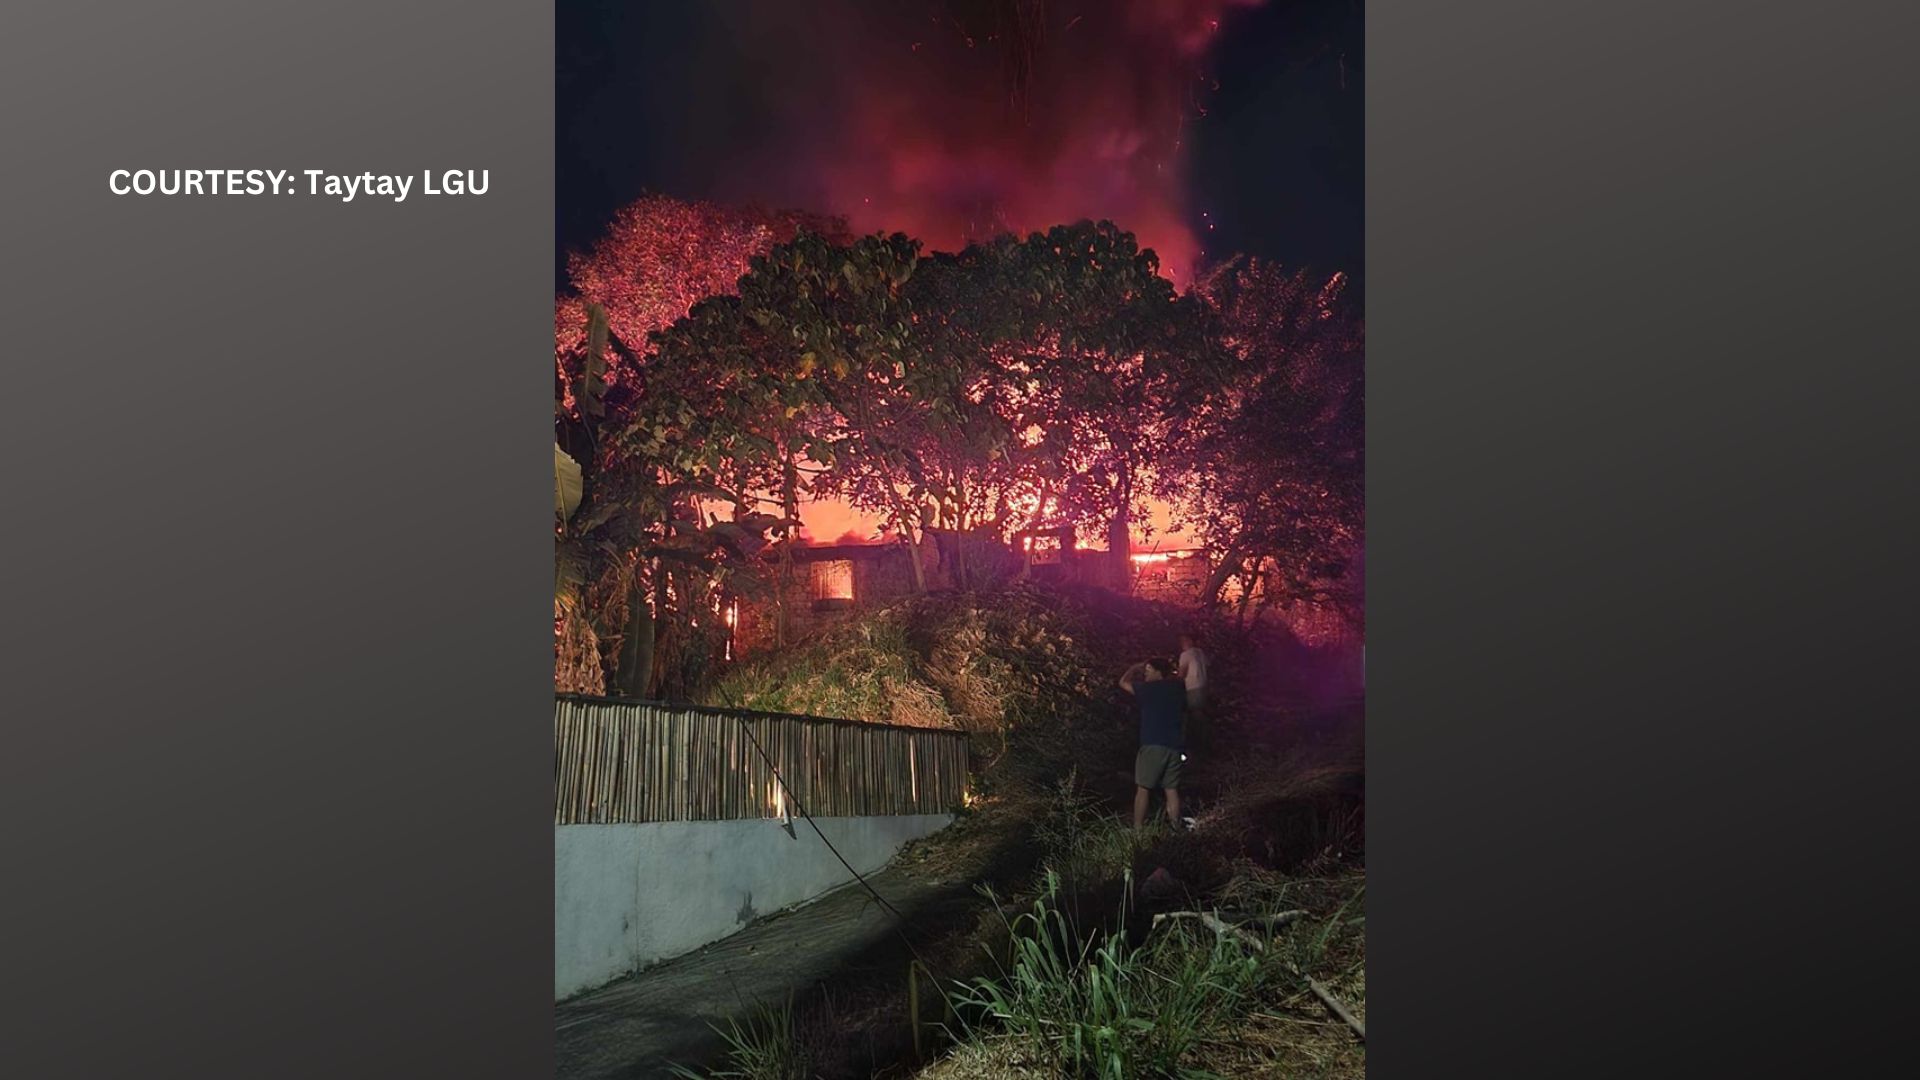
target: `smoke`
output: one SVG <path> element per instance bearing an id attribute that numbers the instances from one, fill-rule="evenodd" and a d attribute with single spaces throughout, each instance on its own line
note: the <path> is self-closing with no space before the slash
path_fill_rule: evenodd
<path id="1" fill-rule="evenodd" d="M 1191 281 L 1200 253 L 1186 199 L 1186 133 L 1213 91 L 1205 57 L 1235 10 L 1263 0 L 977 0 L 821 0 L 749 0 L 719 6 L 730 57 L 704 56 L 706 74 L 694 78 L 692 110 L 717 128 L 708 145 L 725 148 L 730 161 L 704 170 L 717 195 L 738 201 L 793 205 L 844 216 L 857 231 L 902 230 L 941 251 L 998 233 L 1027 231 L 1084 218 L 1112 220 L 1155 251 L 1175 281 Z M 735 80 L 720 88 L 711 72 L 723 69 Z"/>
<path id="2" fill-rule="evenodd" d="M 935 250 L 953 250 L 1001 232 L 1026 232 L 1083 219 L 1112 220 L 1158 254 L 1163 272 L 1183 286 L 1195 278 L 1201 251 L 1187 194 L 1187 136 L 1214 93 L 1207 58 L 1237 10 L 1259 6 L 1264 0 L 723 0 L 650 9 L 651 39 L 636 43 L 610 26 L 606 42 L 623 41 L 649 92 L 620 102 L 641 121 L 636 131 L 590 131 L 594 144 L 629 139 L 671 148 L 658 155 L 628 146 L 665 193 L 687 199 L 798 209 L 844 217 L 856 232 L 903 231 Z M 879 524 L 874 517 L 836 500 L 809 500 L 803 515 L 809 537 L 866 540 Z M 1167 504 L 1154 501 L 1143 525 L 1165 549 L 1187 546 Z"/>

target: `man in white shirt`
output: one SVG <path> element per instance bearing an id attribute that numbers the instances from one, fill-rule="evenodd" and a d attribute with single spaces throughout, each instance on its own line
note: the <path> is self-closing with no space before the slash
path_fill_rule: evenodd
<path id="1" fill-rule="evenodd" d="M 1209 658 L 1201 646 L 1196 632 L 1186 632 L 1180 638 L 1181 650 L 1177 663 L 1177 674 L 1184 682 L 1187 706 L 1185 729 L 1188 734 L 1188 745 L 1204 750 L 1209 734 L 1205 723 L 1208 694 Z"/>

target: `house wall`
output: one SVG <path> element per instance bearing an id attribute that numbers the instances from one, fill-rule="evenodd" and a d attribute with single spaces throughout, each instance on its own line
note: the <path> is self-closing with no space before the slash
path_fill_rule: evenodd
<path id="1" fill-rule="evenodd" d="M 815 607 L 810 557 L 796 559 L 794 576 L 785 593 L 791 639 L 797 640 L 849 616 L 853 610 L 882 606 L 912 594 L 914 585 L 908 548 L 895 544 L 812 553 L 829 558 L 846 558 L 853 563 L 854 601 L 825 610 Z M 1041 580 L 1078 583 L 1122 590 L 1145 599 L 1183 606 L 1196 604 L 1212 567 L 1204 553 L 1180 554 L 1161 562 L 1130 563 L 1124 583 L 1114 562 L 1105 551 L 1080 549 L 1060 552 L 1053 561 L 1032 567 L 1033 576 Z M 736 648 L 741 656 L 771 647 L 776 639 L 777 604 L 769 598 L 743 605 L 736 633 Z M 975 540 L 969 540 L 969 563 L 976 582 L 1003 580 L 1019 573 L 1022 561 L 1011 549 Z M 955 538 L 929 535 L 922 549 L 928 588 L 936 590 L 955 587 L 953 560 L 958 542 Z"/>
<path id="2" fill-rule="evenodd" d="M 1163 562 L 1137 563 L 1133 565 L 1133 594 L 1145 599 L 1183 605 L 1196 604 L 1211 570 L 1209 560 L 1203 555 L 1172 557 Z"/>
<path id="3" fill-rule="evenodd" d="M 796 558 L 792 577 L 782 593 L 786 606 L 790 639 L 797 640 L 848 617 L 854 608 L 878 607 L 912 594 L 914 587 L 909 550 L 901 544 L 839 550 L 832 556 L 852 562 L 854 593 L 852 605 L 816 606 L 812 558 Z M 735 631 L 736 650 L 742 655 L 772 647 L 777 638 L 778 603 L 771 597 L 743 604 Z M 925 558 L 930 588 L 944 587 L 939 566 L 930 550 Z"/>
<path id="4" fill-rule="evenodd" d="M 791 834 L 777 819 L 555 826 L 555 1000 L 597 987 L 650 963 L 677 956 L 734 933 L 756 917 L 794 906 L 854 880 L 805 820 L 795 820 Z M 906 842 L 931 834 L 952 822 L 951 814 L 815 819 L 842 856 L 863 875 L 883 867 Z"/>

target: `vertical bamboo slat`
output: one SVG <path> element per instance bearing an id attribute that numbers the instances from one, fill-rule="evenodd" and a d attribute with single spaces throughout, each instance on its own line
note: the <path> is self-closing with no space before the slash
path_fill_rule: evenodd
<path id="1" fill-rule="evenodd" d="M 804 810 L 815 817 L 942 813 L 956 809 L 965 798 L 967 748 L 964 734 L 947 730 L 871 725 L 821 718 L 568 697 L 556 699 L 554 718 L 555 773 L 554 824 L 653 822 L 761 818 Z"/>

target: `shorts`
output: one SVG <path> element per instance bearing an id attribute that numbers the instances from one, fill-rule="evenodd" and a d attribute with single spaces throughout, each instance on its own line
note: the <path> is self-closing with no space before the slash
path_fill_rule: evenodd
<path id="1" fill-rule="evenodd" d="M 1140 748 L 1136 757 L 1135 770 L 1136 785 L 1143 788 L 1178 789 L 1183 754 L 1180 750 L 1161 746 L 1148 745 Z"/>

